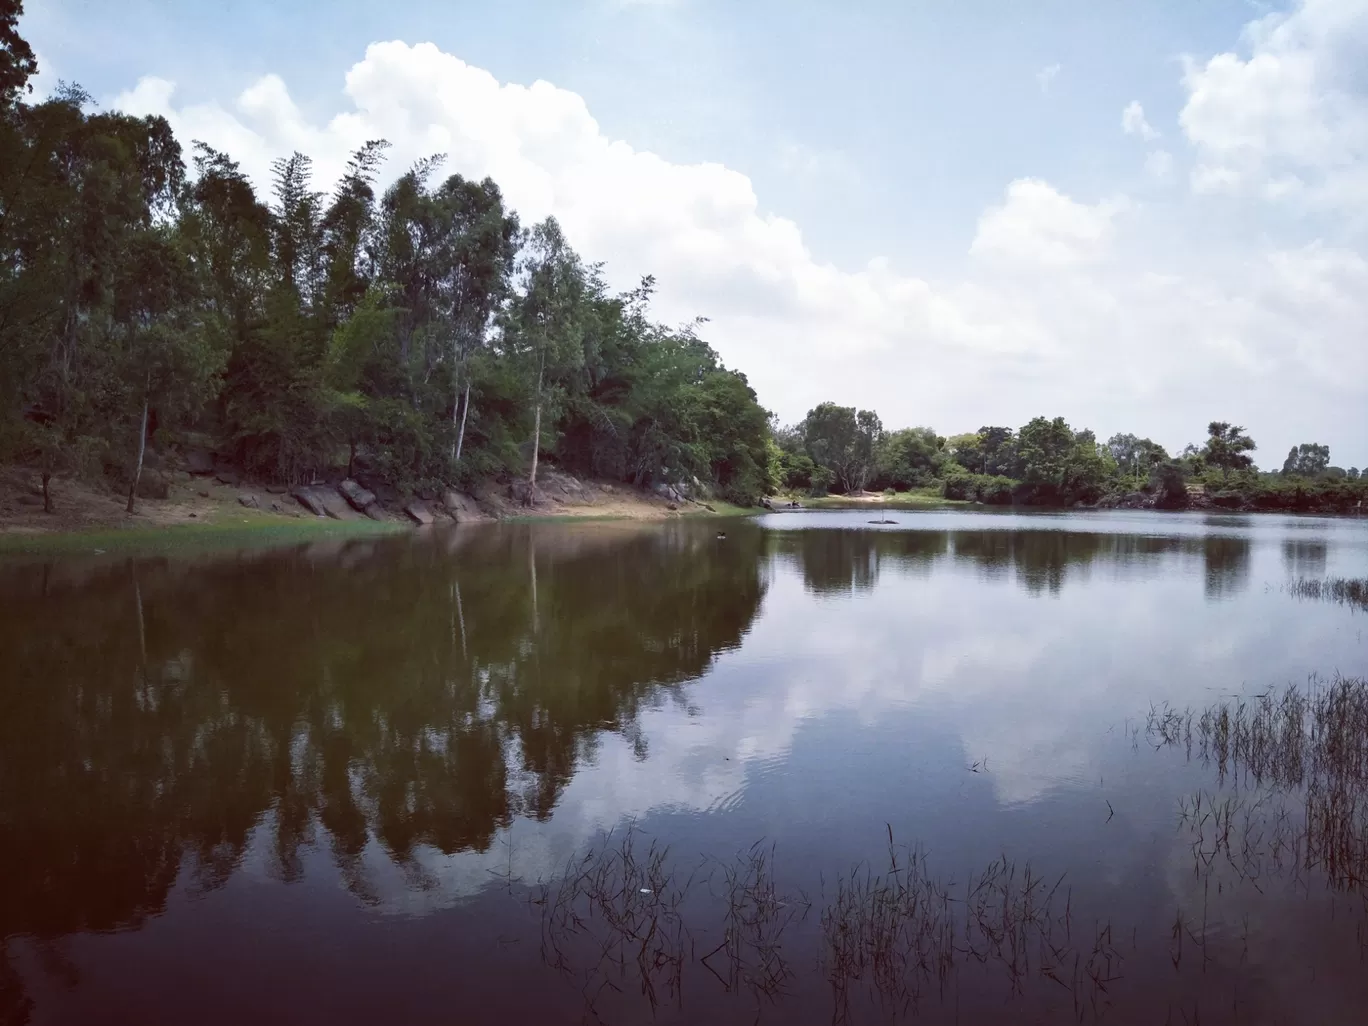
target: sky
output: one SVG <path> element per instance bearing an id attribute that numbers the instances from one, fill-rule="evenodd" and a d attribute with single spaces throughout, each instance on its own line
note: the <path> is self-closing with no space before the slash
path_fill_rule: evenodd
<path id="1" fill-rule="evenodd" d="M 929 424 L 945 435 L 1056 414 L 1101 436 L 1133 431 L 1179 451 L 1219 418 L 1248 428 L 1261 466 L 1277 469 L 1292 444 L 1326 442 L 1338 466 L 1368 466 L 1368 1 L 1151 0 L 1143 4 L 986 0 L 506 0 L 498 4 L 445 0 L 301 0 L 29 0 L 19 29 L 38 51 L 40 95 L 62 81 L 81 83 L 103 106 L 168 117 L 185 145 L 197 138 L 231 154 L 264 187 L 272 160 L 298 150 L 314 158 L 318 188 L 328 189 L 351 151 L 371 137 L 390 140 L 389 176 L 429 153 L 447 153 L 446 171 L 495 179 L 526 224 L 554 214 L 577 249 L 621 289 L 655 274 L 657 318 L 674 324 L 708 316 L 705 337 L 786 424 L 823 400 L 878 410 L 886 427 Z"/>

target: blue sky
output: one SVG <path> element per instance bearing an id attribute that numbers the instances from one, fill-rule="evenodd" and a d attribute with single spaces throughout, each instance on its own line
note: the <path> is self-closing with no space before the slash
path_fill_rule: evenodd
<path id="1" fill-rule="evenodd" d="M 1247 424 L 1270 465 L 1295 441 L 1328 440 L 1338 463 L 1368 464 L 1368 346 L 1362 201 L 1368 198 L 1368 91 L 1357 68 L 1368 62 L 1368 1 L 1318 0 L 1267 6 L 1223 0 L 1114 4 L 985 2 L 865 3 L 575 0 L 489 4 L 395 0 L 391 4 L 30 0 L 21 30 L 37 48 L 46 82 L 76 80 L 107 104 L 170 116 L 177 129 L 227 148 L 257 175 L 283 147 L 311 151 L 325 180 L 361 128 L 394 140 L 396 169 L 438 138 L 461 174 L 494 174 L 527 217 L 556 213 L 587 257 L 606 260 L 616 283 L 656 272 L 664 317 L 712 316 L 710 340 L 786 421 L 823 398 L 877 408 L 890 426 L 927 421 L 945 433 L 1058 412 L 1101 433 L 1131 429 L 1177 448 L 1217 417 Z M 534 96 L 513 88 L 542 80 L 556 88 Z M 401 40 L 407 48 L 367 53 L 370 44 Z M 364 86 L 346 86 L 348 70 L 361 67 Z"/>

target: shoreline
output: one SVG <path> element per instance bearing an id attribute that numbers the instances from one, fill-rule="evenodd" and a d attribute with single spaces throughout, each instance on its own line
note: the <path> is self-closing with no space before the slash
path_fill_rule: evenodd
<path id="1" fill-rule="evenodd" d="M 511 496 L 511 486 L 485 481 L 471 493 L 447 492 L 443 499 L 375 502 L 363 513 L 338 500 L 333 484 L 309 489 L 328 492 L 328 516 L 313 515 L 294 495 L 281 489 L 188 475 L 172 484 L 165 498 L 138 498 L 134 515 L 125 511 L 126 496 L 105 488 L 67 479 L 51 482 L 54 511 L 43 512 L 41 486 L 30 470 L 0 467 L 0 557 L 53 554 L 102 555 L 115 552 L 175 552 L 203 548 L 302 543 L 317 540 L 395 536 L 434 527 L 490 523 L 633 521 L 744 517 L 766 512 L 762 508 L 744 509 L 719 501 L 677 503 L 651 492 L 607 482 L 582 481 L 551 470 L 540 480 L 535 504 L 527 508 Z"/>

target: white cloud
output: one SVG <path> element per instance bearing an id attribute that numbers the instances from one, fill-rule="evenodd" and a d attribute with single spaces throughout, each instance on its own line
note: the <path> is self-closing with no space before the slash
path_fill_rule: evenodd
<path id="1" fill-rule="evenodd" d="M 1363 0 L 1303 0 L 1290 11 L 1269 14 L 1247 25 L 1243 35 L 1247 56 L 1225 51 L 1203 62 L 1187 59 L 1182 83 L 1188 94 L 1179 121 L 1198 153 L 1203 173 L 1194 176 L 1194 188 L 1232 192 L 1246 191 L 1272 198 L 1299 196 L 1329 207 L 1361 209 L 1368 196 L 1368 75 L 1368 3 Z"/>
<path id="2" fill-rule="evenodd" d="M 1003 258 L 1010 261 L 1052 266 L 1068 266 L 1102 257 L 1112 233 L 1112 219 L 1122 206 L 1121 202 L 1106 202 L 1091 206 L 1074 201 L 1041 180 L 1023 179 L 1010 183 L 1004 204 L 988 209 L 980 218 L 976 235 L 970 249 L 974 255 Z"/>
<path id="3" fill-rule="evenodd" d="M 1040 88 L 1043 93 L 1048 93 L 1053 82 L 1058 76 L 1062 70 L 1062 65 L 1056 62 L 1042 68 L 1035 73 L 1035 77 Z"/>
<path id="4" fill-rule="evenodd" d="M 124 110 L 167 114 L 182 140 L 201 139 L 232 154 L 263 187 L 273 159 L 297 148 L 312 155 L 323 188 L 340 172 L 350 151 L 373 137 L 391 140 L 391 173 L 424 155 L 445 151 L 448 171 L 495 179 L 526 222 L 557 215 L 578 250 L 606 264 L 611 283 L 624 288 L 647 272 L 660 280 L 658 315 L 675 323 L 701 313 L 710 317 L 709 338 L 729 364 L 746 372 L 763 401 L 788 421 L 828 397 L 879 409 L 886 423 L 933 423 L 947 432 L 986 423 L 1020 423 L 1041 412 L 1059 413 L 1099 431 L 1138 430 L 1176 447 L 1192 439 L 1213 416 L 1209 380 L 1223 381 L 1222 417 L 1246 424 L 1271 451 L 1311 436 L 1297 418 L 1313 410 L 1311 431 L 1333 444 L 1362 446 L 1368 427 L 1362 412 L 1325 421 L 1324 409 L 1364 410 L 1368 375 L 1335 373 L 1323 359 L 1301 360 L 1304 345 L 1335 352 L 1355 367 L 1362 323 L 1368 322 L 1368 289 L 1353 287 L 1351 252 L 1311 260 L 1301 244 L 1234 248 L 1197 236 L 1170 235 L 1148 246 L 1145 233 L 1161 214 L 1117 196 L 1074 197 L 1038 178 L 1015 180 L 986 208 L 964 250 L 972 257 L 967 275 L 912 274 L 877 254 L 859 267 L 837 267 L 812 252 L 796 222 L 765 209 L 746 175 L 717 163 L 677 164 L 605 135 L 580 96 L 540 80 L 528 86 L 504 83 L 430 44 L 375 43 L 346 75 L 344 110 L 322 124 L 301 112 L 281 79 L 265 76 L 230 104 L 179 105 L 171 83 L 147 78 L 114 102 Z M 1209 159 L 1192 171 L 1194 188 L 1226 188 L 1238 170 Z M 1146 162 L 1152 174 L 1171 171 L 1171 159 L 1157 151 Z M 1306 306 L 1299 297 L 1305 291 L 1336 296 L 1334 303 Z M 1173 231 L 1189 231 L 1186 219 L 1169 211 Z M 1362 465 L 1368 452 L 1343 458 Z M 1306 321 L 1282 316 L 1295 308 Z"/>
<path id="5" fill-rule="evenodd" d="M 1158 138 L 1160 134 L 1147 120 L 1142 105 L 1137 101 L 1132 101 L 1123 111 L 1121 121 L 1122 128 L 1125 134 L 1138 136 L 1146 141 L 1152 141 Z"/>
<path id="6" fill-rule="evenodd" d="M 1161 180 L 1168 180 L 1173 173 L 1174 159 L 1171 153 L 1162 149 L 1157 149 L 1149 153 L 1146 158 L 1145 165 L 1146 173 L 1155 178 Z"/>

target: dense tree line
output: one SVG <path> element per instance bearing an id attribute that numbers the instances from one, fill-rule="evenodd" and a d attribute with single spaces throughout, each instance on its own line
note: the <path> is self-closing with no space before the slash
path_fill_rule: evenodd
<path id="1" fill-rule="evenodd" d="M 1309 443 L 1293 448 L 1279 475 L 1259 474 L 1251 455 L 1257 446 L 1242 427 L 1219 421 L 1209 423 L 1206 438 L 1173 456 L 1151 439 L 1119 433 L 1100 443 L 1091 430 L 1075 430 L 1062 418 L 1037 417 L 1016 430 L 1003 426 L 985 426 L 975 432 L 943 437 L 927 426 L 886 431 L 876 413 L 827 402 L 815 407 L 798 425 L 773 430 L 770 473 L 784 491 L 814 495 L 880 490 L 933 490 L 948 498 L 995 504 L 1065 505 L 1092 504 L 1127 495 L 1149 495 L 1157 506 L 1177 506 L 1187 503 L 1189 483 L 1210 491 L 1216 504 L 1295 508 L 1308 502 L 1355 502 L 1367 492 L 1358 469 L 1330 466 L 1328 446 Z"/>
<path id="2" fill-rule="evenodd" d="M 641 484 L 698 480 L 737 501 L 752 502 L 767 489 L 767 417 L 742 374 L 726 369 L 694 325 L 674 330 L 650 319 L 651 277 L 624 295 L 610 292 L 598 266 L 577 255 L 554 220 L 524 227 L 494 182 L 443 174 L 440 154 L 418 162 L 383 190 L 378 187 L 387 144 L 377 139 L 360 148 L 330 191 L 316 187 L 307 155 L 296 153 L 275 162 L 269 194 L 260 194 L 230 155 L 193 141 L 187 154 L 164 119 L 93 110 L 89 96 L 69 85 L 41 104 L 24 102 L 36 61 L 15 29 L 20 3 L 0 0 L 0 459 L 30 462 L 43 472 L 121 480 L 132 508 L 147 451 L 205 438 L 256 478 L 294 483 L 342 468 L 414 491 L 494 475 L 526 475 L 531 495 L 540 458 L 569 470 Z"/>

